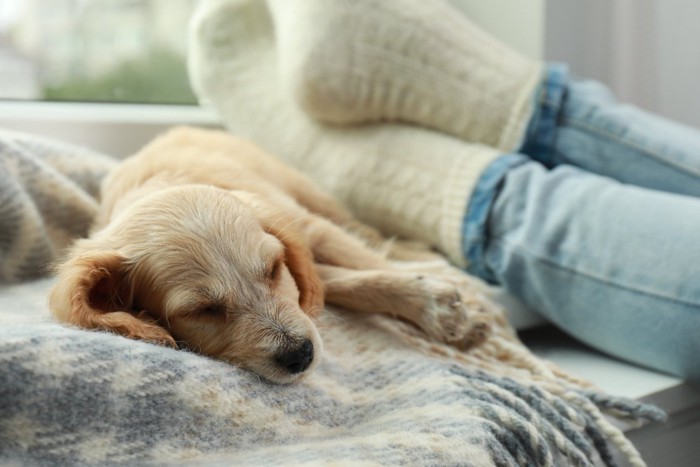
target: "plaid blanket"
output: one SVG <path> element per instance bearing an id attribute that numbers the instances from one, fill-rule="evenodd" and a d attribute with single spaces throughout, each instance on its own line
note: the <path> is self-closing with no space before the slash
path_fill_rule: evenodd
<path id="1" fill-rule="evenodd" d="M 485 344 L 467 354 L 425 339 L 415 328 L 388 318 L 328 309 L 319 324 L 326 351 L 318 369 L 298 385 L 274 386 L 237 367 L 194 354 L 134 341 L 112 334 L 74 329 L 54 323 L 43 304 L 52 279 L 25 280 L 43 273 L 70 238 L 85 234 L 97 204 L 95 197 L 100 178 L 116 163 L 103 155 L 53 142 L 4 132 L 0 138 L 0 245 L 3 283 L 0 287 L 0 463 L 53 465 L 162 464 L 251 465 L 271 464 L 426 465 L 518 466 L 527 465 L 615 465 L 615 450 L 632 465 L 644 465 L 639 454 L 605 415 L 633 421 L 663 418 L 658 409 L 600 393 L 531 354 L 517 339 L 498 308 L 490 311 L 495 333 Z"/>
<path id="2" fill-rule="evenodd" d="M 86 234 L 98 206 L 96 199 L 102 177 L 116 164 L 114 160 L 84 148 L 73 146 L 41 138 L 0 130 L 0 280 L 14 281 L 35 277 L 45 272 L 45 268 L 72 239 Z"/>

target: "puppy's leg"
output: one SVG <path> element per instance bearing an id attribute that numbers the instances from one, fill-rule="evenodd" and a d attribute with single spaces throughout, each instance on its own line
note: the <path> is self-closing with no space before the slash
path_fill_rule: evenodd
<path id="1" fill-rule="evenodd" d="M 458 285 L 447 277 L 424 275 L 413 272 L 394 270 L 369 270 L 359 271 L 325 265 L 317 265 L 318 270 L 324 284 L 326 301 L 354 311 L 382 313 L 400 317 L 414 323 L 432 337 L 464 349 L 482 342 L 488 334 L 490 327 L 484 320 L 480 302 L 476 299 L 470 299 L 468 304 L 460 292 Z"/>
<path id="2" fill-rule="evenodd" d="M 395 269 L 393 264 L 386 259 L 385 255 L 369 247 L 362 241 L 326 219 L 314 216 L 305 227 L 324 288 L 326 302 L 338 305 L 354 311 L 383 313 L 398 316 L 415 324 L 433 338 L 464 348 L 483 342 L 491 328 L 485 321 L 483 299 L 478 299 L 464 287 L 464 274 L 440 275 L 419 273 Z M 416 259 L 439 259 L 442 266 L 445 259 L 420 249 L 420 255 L 406 254 Z M 468 291 L 463 298 L 460 290 Z"/>
<path id="3" fill-rule="evenodd" d="M 316 262 L 349 269 L 361 270 L 382 269 L 391 269 L 391 264 L 385 257 L 386 255 L 370 247 L 360 238 L 348 232 L 334 223 L 324 218 L 312 215 L 304 227 L 305 233 Z"/>
<path id="4" fill-rule="evenodd" d="M 284 187 L 285 191 L 310 212 L 328 220 L 360 238 L 372 247 L 380 247 L 388 240 L 377 230 L 359 221 L 333 197 L 322 190 L 306 177 L 295 172 L 294 174 L 288 174 Z"/>
<path id="5" fill-rule="evenodd" d="M 348 211 L 331 197 L 312 184 L 302 184 L 296 185 L 292 195 L 297 202 L 313 213 L 341 227 L 345 232 L 360 239 L 367 246 L 373 249 L 386 250 L 391 259 L 406 261 L 428 261 L 436 259 L 443 259 L 444 257 L 431 248 L 427 243 L 418 241 L 389 239 L 385 237 L 376 229 L 358 220 Z"/>

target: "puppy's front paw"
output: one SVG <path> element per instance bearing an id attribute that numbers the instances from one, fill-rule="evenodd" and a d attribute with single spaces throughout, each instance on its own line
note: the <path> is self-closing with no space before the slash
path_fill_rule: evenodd
<path id="1" fill-rule="evenodd" d="M 487 307 L 474 297 L 469 296 L 467 301 L 457 285 L 449 279 L 433 276 L 417 276 L 418 281 L 425 290 L 427 300 L 417 323 L 429 336 L 462 349 L 470 348 L 483 342 L 491 332 L 491 327 L 487 320 Z"/>

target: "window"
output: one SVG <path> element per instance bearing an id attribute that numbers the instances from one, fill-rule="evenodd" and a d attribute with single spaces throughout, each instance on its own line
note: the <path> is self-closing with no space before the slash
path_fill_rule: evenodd
<path id="1" fill-rule="evenodd" d="M 0 0 L 0 99 L 61 101 L 178 104 L 193 104 L 196 100 L 189 86 L 185 60 L 188 20 L 197 0 Z"/>

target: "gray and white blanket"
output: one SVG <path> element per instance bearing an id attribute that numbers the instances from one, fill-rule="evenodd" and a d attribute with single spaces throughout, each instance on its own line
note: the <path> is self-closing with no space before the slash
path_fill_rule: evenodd
<path id="1" fill-rule="evenodd" d="M 113 159 L 86 149 L 51 140 L 8 131 L 0 130 L 0 281 L 14 281 L 36 277 L 46 273 L 45 268 L 71 240 L 85 235 L 97 210 L 97 196 L 101 179 L 117 163 Z"/>
<path id="2" fill-rule="evenodd" d="M 615 464 L 612 451 L 619 451 L 632 466 L 644 464 L 620 430 L 611 424 L 605 414 L 633 421 L 662 418 L 663 414 L 651 407 L 602 394 L 534 356 L 519 342 L 499 312 L 493 312 L 494 336 L 479 348 L 466 354 L 426 340 L 414 329 L 386 318 L 328 309 L 319 323 L 325 347 L 323 361 L 316 371 L 297 386 L 274 386 L 239 368 L 190 353 L 134 341 L 112 334 L 80 330 L 55 324 L 44 305 L 51 278 L 16 283 L 42 273 L 71 236 L 84 235 L 96 207 L 95 194 L 100 179 L 115 162 L 89 151 L 12 134 L 2 134 L 0 145 L 0 244 L 3 283 L 0 287 L 0 462 L 37 465 L 173 464 L 240 465 L 286 464 L 527 466 Z"/>

